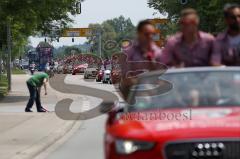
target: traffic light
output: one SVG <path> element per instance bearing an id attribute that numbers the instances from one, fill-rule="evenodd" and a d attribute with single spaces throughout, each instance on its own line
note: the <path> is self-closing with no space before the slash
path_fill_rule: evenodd
<path id="1" fill-rule="evenodd" d="M 188 0 L 180 0 L 180 3 L 184 5 L 188 3 Z"/>
<path id="2" fill-rule="evenodd" d="M 76 2 L 76 7 L 75 5 L 76 9 L 76 12 L 77 14 L 81 14 L 81 2 L 79 1 L 80 2 Z"/>

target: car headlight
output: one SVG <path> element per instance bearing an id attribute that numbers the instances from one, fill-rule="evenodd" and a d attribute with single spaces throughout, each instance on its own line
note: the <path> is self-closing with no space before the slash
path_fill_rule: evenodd
<path id="1" fill-rule="evenodd" d="M 133 153 L 137 151 L 145 150 L 149 150 L 153 148 L 154 147 L 154 143 L 149 142 L 137 141 L 120 140 L 117 140 L 115 143 L 116 152 L 119 154 L 126 155 L 132 154 Z"/>

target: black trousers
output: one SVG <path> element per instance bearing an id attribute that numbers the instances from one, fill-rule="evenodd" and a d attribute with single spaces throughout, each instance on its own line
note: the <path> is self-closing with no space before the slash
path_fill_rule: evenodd
<path id="1" fill-rule="evenodd" d="M 30 97 L 26 107 L 26 109 L 31 109 L 34 103 L 35 100 L 36 103 L 37 111 L 43 110 L 42 109 L 40 98 L 40 93 L 39 95 L 40 91 L 39 90 L 40 88 L 35 87 L 31 85 L 28 83 L 27 82 L 27 86 L 30 94 Z"/>

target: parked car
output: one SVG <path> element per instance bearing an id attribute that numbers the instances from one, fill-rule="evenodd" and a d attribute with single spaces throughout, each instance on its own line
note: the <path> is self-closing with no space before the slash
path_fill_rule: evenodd
<path id="1" fill-rule="evenodd" d="M 86 68 L 85 72 L 84 73 L 84 79 L 95 78 L 96 78 L 98 70 L 97 68 Z"/>
<path id="2" fill-rule="evenodd" d="M 111 74 L 111 70 L 104 70 L 103 73 L 102 83 L 110 83 L 111 82 L 110 78 Z"/>
<path id="3" fill-rule="evenodd" d="M 84 73 L 86 69 L 88 66 L 88 64 L 80 64 L 82 65 L 78 65 L 74 67 L 72 71 L 72 75 L 75 75 L 79 73 Z"/>
<path id="4" fill-rule="evenodd" d="M 240 67 L 234 68 L 196 68 L 168 70 L 166 74 L 162 75 L 161 78 L 170 82 L 173 86 L 172 90 L 168 92 L 161 92 L 164 86 L 162 82 L 156 83 L 146 83 L 146 81 L 151 81 L 152 76 L 145 76 L 136 86 L 132 87 L 129 98 L 137 100 L 133 104 L 120 103 L 108 114 L 108 118 L 106 123 L 105 142 L 105 159 L 190 159 L 199 158 L 210 159 L 214 158 L 229 159 L 236 159 L 240 158 L 240 98 Z M 160 91 L 158 96 L 156 90 Z M 140 95 L 144 92 L 145 96 Z"/>

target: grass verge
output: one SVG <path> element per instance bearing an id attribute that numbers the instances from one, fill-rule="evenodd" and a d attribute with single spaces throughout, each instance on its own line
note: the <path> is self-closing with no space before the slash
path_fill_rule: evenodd
<path id="1" fill-rule="evenodd" d="M 18 68 L 14 67 L 12 70 L 12 74 L 27 74 L 24 72 L 25 71 Z"/>
<path id="2" fill-rule="evenodd" d="M 8 91 L 8 84 L 7 77 L 5 75 L 1 75 L 3 76 L 0 76 L 0 100 L 5 96 L 7 95 Z"/>

